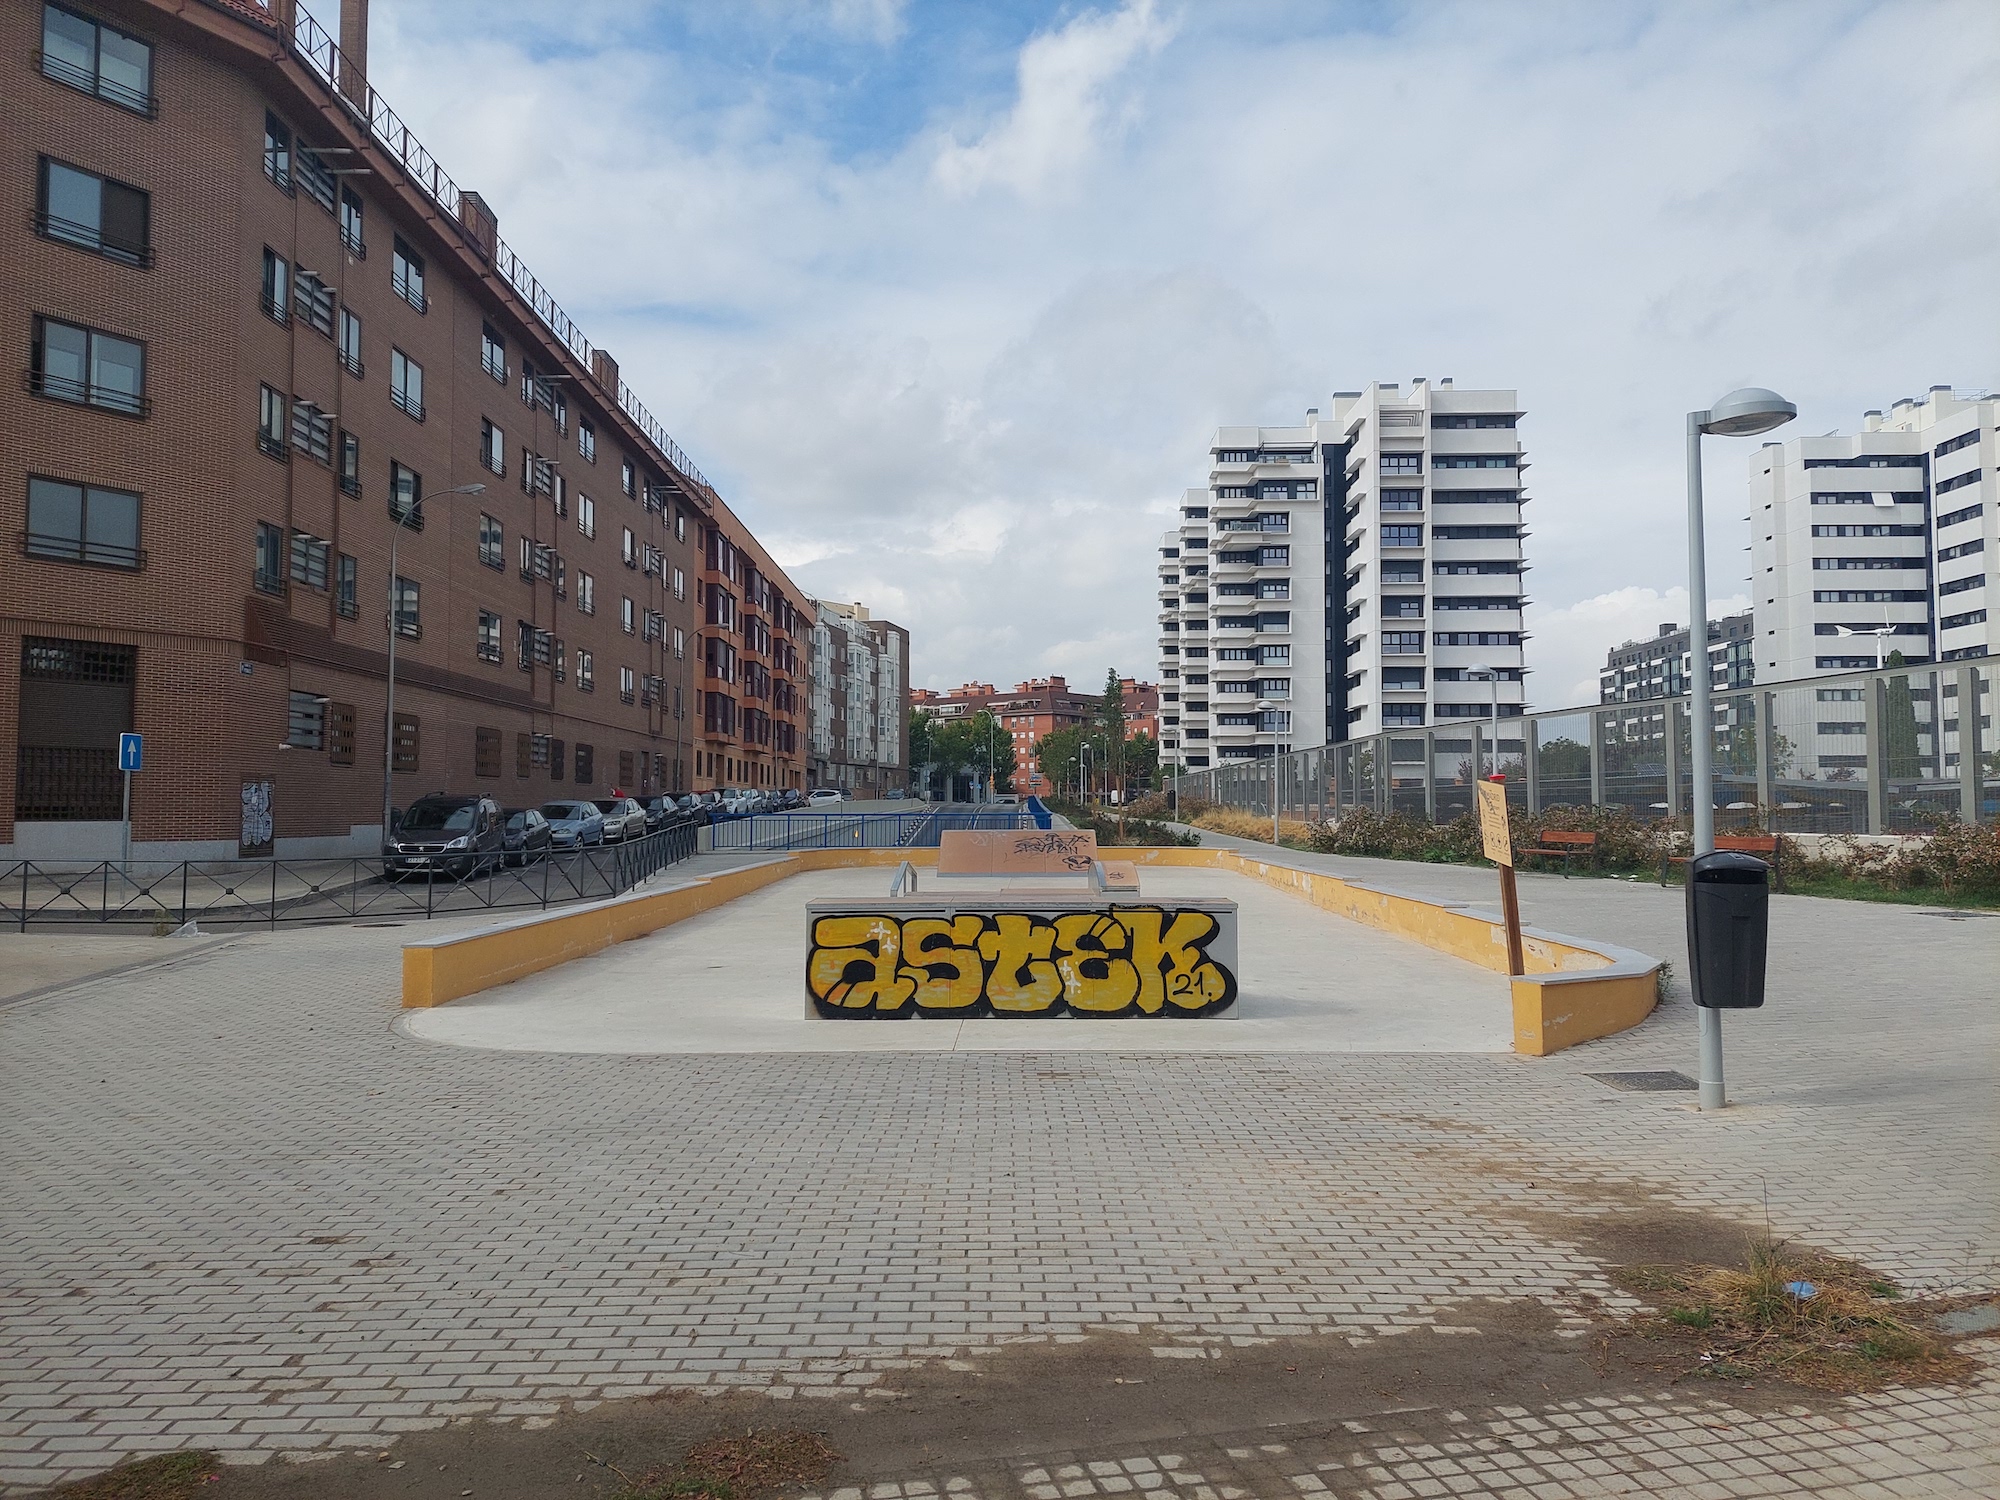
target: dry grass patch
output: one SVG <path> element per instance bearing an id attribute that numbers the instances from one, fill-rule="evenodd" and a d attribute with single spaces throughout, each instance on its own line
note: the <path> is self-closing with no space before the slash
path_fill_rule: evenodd
<path id="1" fill-rule="evenodd" d="M 1847 1393 L 1898 1384 L 1951 1382 L 1967 1377 L 1975 1367 L 1935 1325 L 1936 1306 L 1904 1301 L 1895 1283 L 1852 1262 L 1768 1238 L 1751 1241 L 1747 1270 L 1698 1265 L 1632 1266 L 1613 1273 L 1626 1289 L 1656 1304 L 1632 1319 L 1632 1332 L 1644 1338 L 1673 1341 L 1692 1357 L 1691 1373 L 1738 1379 L 1770 1378 L 1828 1392 Z"/>
<path id="2" fill-rule="evenodd" d="M 1270 842 L 1272 827 L 1272 817 L 1237 809 L 1211 808 L 1191 816 L 1193 825 L 1232 837 Z M 1279 823 L 1281 842 L 1293 843 L 1302 848 L 1309 847 L 1314 825 L 1301 820 L 1282 818 Z"/>
<path id="3" fill-rule="evenodd" d="M 623 1491 L 616 1500 L 752 1500 L 777 1490 L 819 1487 L 840 1456 L 817 1434 L 797 1430 L 782 1429 L 715 1436 L 694 1444 L 673 1468 L 646 1474 Z"/>
<path id="4" fill-rule="evenodd" d="M 190 1500 L 219 1477 L 216 1455 L 205 1451 L 186 1451 L 145 1457 L 51 1491 L 52 1500 Z"/>

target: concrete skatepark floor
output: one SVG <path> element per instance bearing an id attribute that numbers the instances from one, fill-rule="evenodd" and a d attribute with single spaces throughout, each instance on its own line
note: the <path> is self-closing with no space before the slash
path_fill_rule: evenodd
<path id="1" fill-rule="evenodd" d="M 635 1054 L 856 1051 L 1435 1052 L 1503 1052 L 1512 1044 L 1510 992 L 1502 976 L 1333 915 L 1242 875 L 1196 867 L 1145 870 L 1144 899 L 1213 895 L 1236 900 L 1240 911 L 1240 991 L 1233 1018 L 1128 1018 L 1112 1020 L 913 1017 L 898 1021 L 808 1019 L 804 1014 L 805 902 L 816 897 L 882 895 L 893 872 L 881 869 L 832 871 L 795 876 L 660 932 L 440 1008 L 407 1013 L 398 1024 L 406 1034 L 429 1041 L 508 1050 Z"/>

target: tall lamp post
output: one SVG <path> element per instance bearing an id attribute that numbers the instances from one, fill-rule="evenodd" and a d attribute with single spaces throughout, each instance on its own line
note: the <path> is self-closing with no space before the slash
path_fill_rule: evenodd
<path id="1" fill-rule="evenodd" d="M 420 515 L 422 502 L 421 498 L 414 500 L 408 512 L 396 518 L 393 523 L 389 572 L 387 629 L 388 637 L 385 706 L 385 741 L 383 771 L 383 807 L 382 834 L 385 850 L 390 841 L 393 815 L 393 792 L 392 781 L 395 727 L 394 704 L 399 608 L 400 601 L 397 556 L 400 535 L 408 523 Z M 438 492 L 433 498 L 484 493 L 484 483 L 473 483 Z"/>
<path id="2" fill-rule="evenodd" d="M 1692 642 L 1696 642 L 1690 684 L 1693 798 L 1692 854 L 1696 856 L 1714 851 L 1712 680 L 1706 653 L 1708 610 L 1705 571 L 1701 438 L 1705 435 L 1743 437 L 1763 434 L 1797 417 L 1797 406 L 1770 390 L 1752 387 L 1731 391 L 1706 410 L 1686 414 L 1686 459 L 1688 502 L 1688 577 Z M 1698 1006 L 1700 1049 L 1699 1108 L 1707 1112 L 1726 1106 L 1720 1009 Z"/>
<path id="3" fill-rule="evenodd" d="M 1489 682 L 1491 687 L 1491 712 L 1492 728 L 1489 769 L 1491 774 L 1499 774 L 1501 770 L 1500 731 L 1500 701 L 1499 686 L 1501 679 L 1500 668 L 1482 664 L 1466 669 L 1466 675 L 1469 680 Z M 1480 765 L 1474 764 L 1474 780 L 1479 780 L 1483 774 Z"/>

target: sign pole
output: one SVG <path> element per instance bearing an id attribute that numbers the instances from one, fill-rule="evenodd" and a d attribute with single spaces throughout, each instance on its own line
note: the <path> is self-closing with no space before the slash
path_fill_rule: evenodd
<path id="1" fill-rule="evenodd" d="M 121 874 L 129 876 L 131 840 L 131 823 L 130 802 L 132 779 L 132 772 L 128 769 L 123 772 L 122 846 L 121 851 Z"/>
<path id="2" fill-rule="evenodd" d="M 1499 868 L 1502 905 L 1510 976 L 1522 976 L 1525 970 L 1516 884 L 1503 774 L 1497 774 L 1477 782 L 1475 787 L 1484 854 Z"/>
<path id="3" fill-rule="evenodd" d="M 131 842 L 131 790 L 133 773 L 143 768 L 143 738 L 139 733 L 127 731 L 120 734 L 118 744 L 118 763 L 123 776 L 123 800 L 121 822 L 121 874 L 129 877 Z"/>

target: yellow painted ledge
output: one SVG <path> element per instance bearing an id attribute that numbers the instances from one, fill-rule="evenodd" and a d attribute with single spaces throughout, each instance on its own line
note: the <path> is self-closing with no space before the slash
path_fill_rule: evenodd
<path id="1" fill-rule="evenodd" d="M 566 910 L 536 913 L 451 935 L 413 940 L 403 948 L 403 1007 L 436 1006 L 590 954 L 681 921 L 796 874 L 824 869 L 936 865 L 936 849 L 831 849 L 788 852 L 735 870 Z M 1631 950 L 1534 928 L 1523 929 L 1527 975 L 1511 980 L 1515 1051 L 1537 1057 L 1635 1027 L 1654 1009 L 1659 961 Z M 1232 849 L 1168 848 L 1118 850 L 1137 865 L 1228 869 L 1301 896 L 1322 909 L 1499 973 L 1507 971 L 1504 929 L 1496 913 L 1292 866 Z"/>

